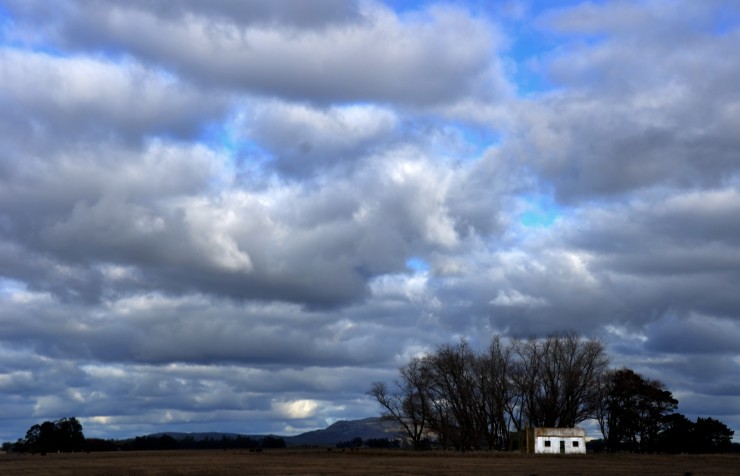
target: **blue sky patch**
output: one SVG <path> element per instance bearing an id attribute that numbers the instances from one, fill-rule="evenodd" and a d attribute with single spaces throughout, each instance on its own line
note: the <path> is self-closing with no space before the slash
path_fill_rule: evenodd
<path id="1" fill-rule="evenodd" d="M 563 211 L 562 207 L 557 204 L 551 195 L 546 195 L 536 194 L 525 199 L 527 205 L 519 220 L 521 224 L 527 227 L 535 227 L 546 228 L 552 226 L 557 219 L 562 215 Z"/>
<path id="2" fill-rule="evenodd" d="M 410 270 L 417 273 L 423 273 L 429 271 L 430 267 L 428 262 L 422 258 L 418 257 L 411 257 L 406 262 L 406 267 Z"/>

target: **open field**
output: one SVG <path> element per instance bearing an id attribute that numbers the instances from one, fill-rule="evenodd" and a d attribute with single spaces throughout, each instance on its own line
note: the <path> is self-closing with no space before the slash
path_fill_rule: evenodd
<path id="1" fill-rule="evenodd" d="M 562 456 L 477 453 L 464 454 L 441 452 L 418 453 L 395 451 L 363 450 L 359 451 L 293 450 L 289 449 L 251 453 L 247 451 L 206 451 L 120 452 L 107 453 L 30 455 L 0 454 L 0 475 L 109 475 L 232 475 L 255 474 L 263 475 L 376 474 L 441 475 L 470 474 L 555 475 L 641 475 L 645 474 L 666 475 L 740 475 L 740 455 L 584 455 Z"/>

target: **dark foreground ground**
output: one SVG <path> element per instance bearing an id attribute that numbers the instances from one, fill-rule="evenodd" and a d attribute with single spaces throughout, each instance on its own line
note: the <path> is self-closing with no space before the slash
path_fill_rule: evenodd
<path id="1" fill-rule="evenodd" d="M 499 474 L 510 475 L 740 475 L 740 455 L 587 455 L 559 456 L 475 453 L 466 454 L 439 452 L 418 453 L 395 451 L 362 450 L 358 451 L 294 450 L 287 449 L 252 453 L 245 451 L 207 451 L 126 452 L 34 455 L 0 454 L 0 475 L 104 475 L 108 476 L 127 475 L 294 475 L 348 474 L 353 475 L 373 474 L 378 475 L 404 474 L 409 475 Z"/>

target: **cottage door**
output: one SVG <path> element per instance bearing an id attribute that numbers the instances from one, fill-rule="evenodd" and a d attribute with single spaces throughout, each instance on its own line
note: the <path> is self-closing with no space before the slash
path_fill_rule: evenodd
<path id="1" fill-rule="evenodd" d="M 566 441 L 562 440 L 560 442 L 560 454 L 565 454 L 565 442 Z"/>

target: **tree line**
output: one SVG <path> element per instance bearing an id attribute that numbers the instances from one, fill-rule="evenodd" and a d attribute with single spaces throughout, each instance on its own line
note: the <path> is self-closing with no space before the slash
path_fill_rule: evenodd
<path id="1" fill-rule="evenodd" d="M 385 417 L 396 421 L 402 428 L 414 449 L 426 449 L 433 443 L 441 447 L 462 450 L 504 450 L 508 448 L 510 433 L 530 427 L 573 427 L 587 420 L 596 420 L 603 435 L 603 448 L 608 451 L 723 451 L 730 448 L 733 432 L 718 420 L 700 418 L 694 423 L 674 412 L 678 402 L 660 381 L 647 379 L 629 369 L 611 369 L 604 345 L 597 339 L 583 339 L 573 331 L 542 338 L 504 340 L 501 336 L 493 337 L 487 349 L 477 353 L 465 339 L 454 345 L 443 345 L 433 352 L 412 359 L 399 369 L 399 377 L 390 385 L 376 381 L 368 392 L 383 408 Z"/>
<path id="2" fill-rule="evenodd" d="M 286 444 L 284 438 L 273 436 L 266 436 L 259 439 L 241 435 L 232 436 L 224 435 L 220 438 L 209 438 L 197 439 L 189 435 L 179 439 L 167 434 L 142 436 L 124 440 L 85 438 L 81 423 L 74 416 L 33 425 L 27 432 L 25 438 L 19 439 L 14 443 L 4 443 L 1 448 L 7 452 L 42 454 L 60 452 L 130 451 L 197 449 L 260 449 L 285 448 Z"/>
<path id="3" fill-rule="evenodd" d="M 347 448 L 352 449 L 364 448 L 363 447 L 379 449 L 400 449 L 401 445 L 399 439 L 377 438 L 362 439 L 361 437 L 356 437 L 350 440 L 339 442 L 334 446 L 341 449 Z"/>
<path id="4" fill-rule="evenodd" d="M 155 435 L 137 437 L 132 440 L 125 440 L 118 443 L 118 449 L 126 451 L 131 450 L 139 451 L 152 450 L 219 449 L 225 450 L 238 449 L 264 449 L 285 448 L 286 444 L 283 438 L 272 436 L 266 436 L 262 438 L 253 438 L 241 435 L 231 436 L 224 435 L 220 438 L 210 438 L 196 439 L 189 435 L 179 439 L 167 434 L 157 436 Z"/>

